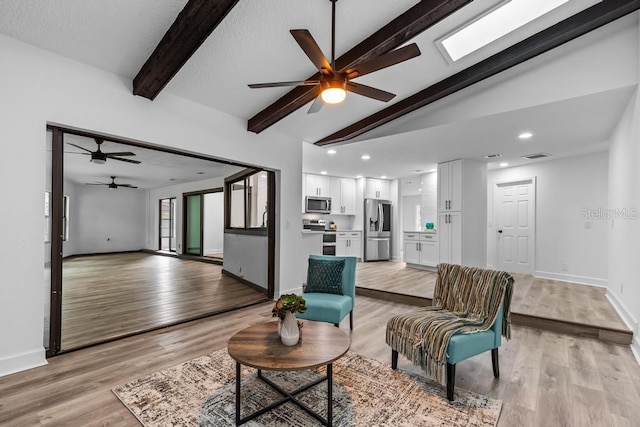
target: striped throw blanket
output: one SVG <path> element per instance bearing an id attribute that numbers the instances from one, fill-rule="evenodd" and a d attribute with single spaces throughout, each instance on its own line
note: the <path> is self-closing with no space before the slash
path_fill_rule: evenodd
<path id="1" fill-rule="evenodd" d="M 448 264 L 439 264 L 432 306 L 423 308 L 417 311 L 392 317 L 387 323 L 386 342 L 393 349 L 404 355 L 417 366 L 421 366 L 425 371 L 426 376 L 445 386 L 446 380 L 446 351 L 451 337 L 455 334 L 466 334 L 484 331 L 490 329 L 497 317 L 501 304 L 503 308 L 502 334 L 505 338 L 510 339 L 510 306 L 513 287 L 513 277 L 505 272 Z"/>

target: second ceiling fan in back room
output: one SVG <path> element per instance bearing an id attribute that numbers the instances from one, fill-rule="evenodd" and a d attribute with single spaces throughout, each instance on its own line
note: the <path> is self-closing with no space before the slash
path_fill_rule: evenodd
<path id="1" fill-rule="evenodd" d="M 294 86 L 320 86 L 322 90 L 309 109 L 309 114 L 318 112 L 324 103 L 335 104 L 342 102 L 345 98 L 348 91 L 367 97 L 385 102 L 389 101 L 394 98 L 395 94 L 352 81 L 350 80 L 391 66 L 419 56 L 421 52 L 415 43 L 402 47 L 356 65 L 341 72 L 336 69 L 335 58 L 335 14 L 336 0 L 329 0 L 332 4 L 331 62 L 329 62 L 308 30 L 304 29 L 289 30 L 292 35 L 320 73 L 319 79 L 315 80 L 293 81 L 253 84 L 249 84 L 249 88 L 260 88 Z"/>

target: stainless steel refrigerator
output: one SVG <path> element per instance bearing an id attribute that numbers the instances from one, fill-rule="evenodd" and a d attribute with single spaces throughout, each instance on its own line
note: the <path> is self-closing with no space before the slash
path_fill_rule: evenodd
<path id="1" fill-rule="evenodd" d="M 390 201 L 373 199 L 365 199 L 364 206 L 364 261 L 369 261 L 390 260 L 390 245 L 392 233 L 392 206 Z"/>

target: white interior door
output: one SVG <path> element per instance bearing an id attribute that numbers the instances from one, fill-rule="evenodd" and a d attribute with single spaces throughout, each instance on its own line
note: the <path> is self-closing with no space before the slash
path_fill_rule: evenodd
<path id="1" fill-rule="evenodd" d="M 535 203 L 534 185 L 532 180 L 497 184 L 494 194 L 496 208 L 495 213 L 497 260 L 497 269 L 514 273 L 531 274 L 533 270 L 535 249 L 534 235 L 535 211 L 534 207 Z"/>

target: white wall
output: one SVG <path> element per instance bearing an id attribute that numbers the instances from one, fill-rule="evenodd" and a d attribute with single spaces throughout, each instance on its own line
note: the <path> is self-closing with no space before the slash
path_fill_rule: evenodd
<path id="1" fill-rule="evenodd" d="M 495 266 L 496 242 L 496 231 L 493 227 L 493 196 L 496 183 L 534 177 L 537 178 L 535 276 L 604 286 L 607 282 L 607 244 L 608 232 L 606 224 L 602 221 L 593 220 L 587 221 L 583 218 L 583 209 L 606 208 L 608 188 L 608 154 L 604 152 L 582 156 L 546 161 L 524 166 L 488 171 L 488 202 L 487 265 Z M 563 262 L 569 266 L 565 272 L 562 267 Z"/>
<path id="2" fill-rule="evenodd" d="M 203 239 L 204 253 L 219 253 L 223 251 L 224 219 L 224 192 L 204 194 L 204 214 Z"/>
<path id="3" fill-rule="evenodd" d="M 277 215 L 276 295 L 281 285 L 294 287 L 306 265 L 299 252 L 301 241 L 300 206 L 302 162 L 302 142 L 271 129 L 256 135 L 246 131 L 246 121 L 163 92 L 153 101 L 131 95 L 131 81 L 30 46 L 0 35 L 0 50 L 2 57 L 0 96 L 4 123 L 0 128 L 0 140 L 5 142 L 0 160 L 0 192 L 8 202 L 0 212 L 0 232 L 5 242 L 0 249 L 0 376 L 46 363 L 43 345 L 43 267 L 44 263 L 42 210 L 46 168 L 46 123 L 55 123 L 190 151 L 255 165 L 263 165 L 277 170 L 279 203 Z"/>
<path id="4" fill-rule="evenodd" d="M 80 239 L 79 226 L 79 204 L 77 198 L 78 194 L 76 190 L 77 185 L 67 180 L 63 180 L 63 194 L 69 198 L 68 227 L 68 240 L 63 242 L 63 258 L 74 254 L 79 253 L 79 243 Z"/>
<path id="5" fill-rule="evenodd" d="M 608 254 L 609 268 L 609 278 L 608 295 L 634 332 L 633 348 L 637 359 L 640 361 L 640 342 L 638 324 L 640 317 L 640 236 L 640 194 L 640 92 L 636 91 L 612 135 L 609 156 L 609 209 L 608 220 L 599 221 L 609 228 Z"/>
<path id="6" fill-rule="evenodd" d="M 73 231 L 70 235 L 70 244 L 75 241 L 73 252 L 69 251 L 66 255 L 135 251 L 145 248 L 147 217 L 147 191 L 134 189 L 110 189 L 106 187 L 77 185 L 75 193 L 69 200 L 71 212 L 69 224 Z"/>
<path id="7" fill-rule="evenodd" d="M 226 233 L 224 236 L 224 246 L 223 269 L 237 276 L 260 286 L 266 290 L 268 286 L 268 236 L 263 236 L 247 235 Z M 299 288 L 298 282 L 296 277 L 296 284 Z"/>

